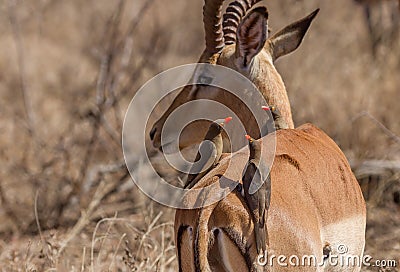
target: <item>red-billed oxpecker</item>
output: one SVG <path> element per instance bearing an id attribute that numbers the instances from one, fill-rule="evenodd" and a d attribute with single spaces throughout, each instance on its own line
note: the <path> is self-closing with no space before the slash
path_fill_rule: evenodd
<path id="1" fill-rule="evenodd" d="M 200 146 L 193 165 L 189 172 L 187 180 L 184 188 L 189 189 L 193 187 L 208 171 L 217 165 L 221 157 L 223 149 L 223 139 L 222 137 L 223 127 L 231 121 L 233 117 L 228 117 L 224 119 L 219 119 L 212 122 L 207 132 L 205 137 Z"/>
<path id="2" fill-rule="evenodd" d="M 248 162 L 245 167 L 242 176 L 244 196 L 245 201 L 250 211 L 251 217 L 253 221 L 257 252 L 260 255 L 266 256 L 266 248 L 268 236 L 266 226 L 266 222 L 268 214 L 268 210 L 270 205 L 271 191 L 271 181 L 269 173 L 269 169 L 261 159 L 261 143 L 255 140 L 248 135 L 245 136 L 248 142 L 250 153 Z"/>
<path id="3" fill-rule="evenodd" d="M 266 111 L 271 111 L 272 116 L 275 124 L 275 130 L 286 129 L 290 128 L 289 127 L 285 120 L 282 116 L 281 113 L 277 107 L 273 106 L 267 107 L 268 106 L 263 106 L 262 109 Z"/>

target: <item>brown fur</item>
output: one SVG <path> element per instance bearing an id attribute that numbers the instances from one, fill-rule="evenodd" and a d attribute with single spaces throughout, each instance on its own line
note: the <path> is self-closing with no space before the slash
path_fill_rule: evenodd
<path id="1" fill-rule="evenodd" d="M 340 242 L 349 245 L 349 253 L 362 256 L 365 240 L 365 220 L 366 212 L 365 203 L 359 186 L 344 155 L 333 141 L 324 133 L 313 125 L 307 124 L 294 130 L 290 129 L 277 131 L 277 140 L 276 159 L 271 169 L 272 191 L 267 227 L 269 234 L 269 254 L 283 254 L 287 256 L 309 254 L 322 258 L 324 247 L 328 242 L 332 248 Z M 189 210 L 177 210 L 175 218 L 175 238 L 185 243 L 184 238 L 178 237 L 178 231 L 181 225 L 191 226 L 194 230 L 201 229 L 197 243 L 204 249 L 197 252 L 203 256 L 194 256 L 203 263 L 200 267 L 208 267 L 216 260 L 211 260 L 213 254 L 207 255 L 209 241 L 213 229 L 230 230 L 230 234 L 223 232 L 218 234 L 224 236 L 219 240 L 231 241 L 225 243 L 226 251 L 235 254 L 241 253 L 242 258 L 226 258 L 226 262 L 234 262 L 233 267 L 240 265 L 255 271 L 260 268 L 252 266 L 246 258 L 253 262 L 257 255 L 254 238 L 253 229 L 249 213 L 241 197 L 235 192 L 231 192 L 227 197 L 220 201 L 203 209 Z M 195 187 L 200 188 L 216 181 L 218 175 L 223 175 L 230 179 L 239 181 L 241 177 L 240 169 L 244 166 L 248 158 L 248 149 L 244 148 L 236 153 L 232 157 L 225 157 L 220 164 L 201 180 Z M 346 227 L 341 227 L 340 223 L 352 218 L 361 218 L 355 223 Z M 292 267 L 296 271 L 315 271 L 315 267 Z M 261 139 L 263 146 L 267 146 L 273 135 L 269 135 Z M 235 166 L 232 171 L 224 173 L 229 162 Z M 356 234 L 346 235 L 351 227 Z M 239 239 L 232 237 L 234 233 L 241 235 Z M 281 267 L 275 266 L 272 271 L 279 271 Z M 223 271 L 215 267 L 211 267 L 212 271 Z M 340 234 L 346 238 L 334 238 Z M 240 241 L 241 245 L 236 245 L 233 241 Z M 219 250 L 212 246 L 213 253 Z M 325 233 L 325 229 L 330 229 L 330 233 Z M 244 254 L 243 248 L 247 249 Z"/>
<path id="2" fill-rule="evenodd" d="M 300 163 L 289 155 L 287 154 L 282 154 L 277 156 L 276 155 L 276 159 L 280 159 L 285 160 L 295 167 L 298 171 L 302 170 L 300 168 Z"/>

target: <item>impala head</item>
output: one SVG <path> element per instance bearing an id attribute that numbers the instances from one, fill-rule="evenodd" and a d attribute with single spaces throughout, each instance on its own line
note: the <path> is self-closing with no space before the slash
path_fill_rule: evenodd
<path id="1" fill-rule="evenodd" d="M 281 57 L 294 51 L 300 44 L 312 21 L 318 13 L 318 9 L 306 17 L 284 28 L 271 37 L 268 36 L 268 10 L 264 7 L 259 7 L 248 12 L 259 0 L 234 1 L 228 6 L 222 23 L 221 8 L 224 0 L 205 0 L 204 11 L 204 20 L 206 48 L 201 57 L 199 62 L 203 62 L 228 67 L 237 71 L 245 76 L 255 84 L 266 100 L 268 104 L 276 105 L 281 111 L 283 117 L 292 129 L 294 127 L 289 102 L 284 84 L 274 65 L 274 61 Z M 236 113 L 248 132 L 257 137 L 254 128 L 256 124 L 251 118 L 252 112 L 240 106 L 241 101 L 227 92 L 212 86 L 199 85 L 184 87 L 160 119 L 155 122 L 150 132 L 150 138 L 155 148 L 161 148 L 161 134 L 164 124 L 171 113 L 180 106 L 190 101 L 201 99 L 210 99 L 224 104 Z M 175 139 L 179 136 L 179 149 L 201 142 L 208 128 L 208 123 L 204 121 L 195 121 L 184 128 L 179 135 L 170 135 L 166 138 Z"/>

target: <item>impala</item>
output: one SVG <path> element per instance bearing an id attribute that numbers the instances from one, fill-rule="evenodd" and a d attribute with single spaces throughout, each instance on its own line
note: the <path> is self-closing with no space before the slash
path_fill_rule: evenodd
<path id="1" fill-rule="evenodd" d="M 206 0 L 204 7 L 204 21 L 206 36 L 206 48 L 199 61 L 227 66 L 247 76 L 258 88 L 268 102 L 280 109 L 282 116 L 289 127 L 259 139 L 267 153 L 271 142 L 276 135 L 277 143 L 275 160 L 271 169 L 271 201 L 268 215 L 267 226 L 269 237 L 267 247 L 268 256 L 297 256 L 300 260 L 305 256 L 313 256 L 320 265 L 292 266 L 286 258 L 287 267 L 275 263 L 264 266 L 257 262 L 253 226 L 248 209 L 239 193 L 233 191 L 223 199 L 206 207 L 195 209 L 178 209 L 175 218 L 175 239 L 180 271 L 279 271 L 283 270 L 310 271 L 359 271 L 360 267 L 356 265 L 344 266 L 330 265 L 329 256 L 354 256 L 361 258 L 365 243 L 365 232 L 366 216 L 365 203 L 359 186 L 344 155 L 336 144 L 322 131 L 310 124 L 294 129 L 290 106 L 284 84 L 273 63 L 278 58 L 295 50 L 300 44 L 317 11 L 283 29 L 271 37 L 267 37 L 267 13 L 252 11 L 243 19 L 249 9 L 258 1 L 238 0 L 229 5 L 222 24 L 221 19 L 221 7 L 224 0 Z M 212 87 L 200 86 L 195 89 L 191 86 L 186 86 L 176 97 L 172 104 L 163 115 L 154 125 L 150 132 L 154 147 L 161 149 L 161 132 L 164 122 L 175 109 L 186 102 L 201 98 L 209 98 L 223 103 L 232 109 L 237 109 L 241 102 L 221 91 Z M 248 159 L 247 147 L 221 160 L 219 164 L 199 181 L 194 188 L 200 189 L 210 185 L 217 190 L 222 179 L 240 182 L 242 171 Z M 180 149 L 189 146 L 203 138 L 208 126 L 201 121 L 186 127 L 180 136 Z M 256 137 L 259 132 L 257 125 L 250 121 L 250 112 L 240 109 L 240 117 L 249 133 Z"/>

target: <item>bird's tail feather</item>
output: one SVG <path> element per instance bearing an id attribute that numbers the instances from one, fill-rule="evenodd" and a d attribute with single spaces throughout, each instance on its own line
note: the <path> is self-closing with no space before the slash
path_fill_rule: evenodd
<path id="1" fill-rule="evenodd" d="M 259 224 L 257 221 L 254 225 L 255 236 L 256 240 L 257 253 L 260 254 L 264 254 L 264 253 L 266 250 L 266 235 L 265 224 Z"/>

